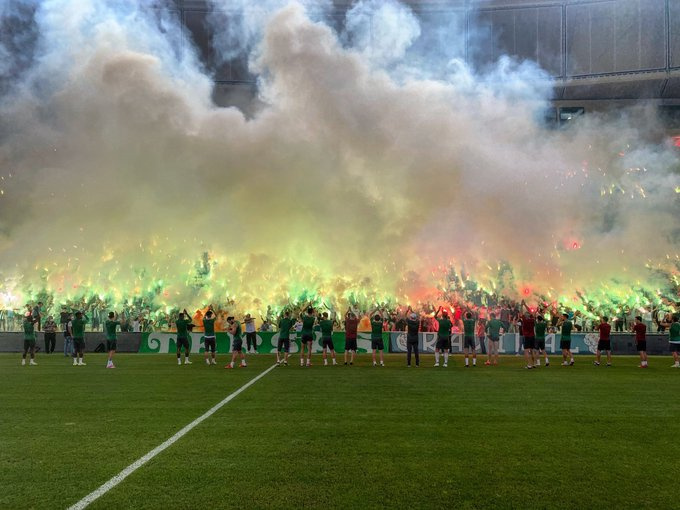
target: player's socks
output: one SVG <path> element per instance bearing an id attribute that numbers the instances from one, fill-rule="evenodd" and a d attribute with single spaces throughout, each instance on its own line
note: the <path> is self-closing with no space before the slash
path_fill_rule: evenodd
<path id="1" fill-rule="evenodd" d="M 205 360 L 205 363 L 208 365 L 210 365 L 210 361 L 207 357 Z"/>
<path id="2" fill-rule="evenodd" d="M 34 359 L 30 359 L 29 364 L 30 365 L 37 365 L 37 364 Z"/>
<path id="3" fill-rule="evenodd" d="M 466 357 L 465 360 L 465 366 L 468 367 L 469 365 L 469 358 Z"/>
<path id="4" fill-rule="evenodd" d="M 211 364 L 216 365 L 217 363 L 216 364 L 216 360 L 215 358 L 211 358 Z"/>
<path id="5" fill-rule="evenodd" d="M 546 355 L 545 360 L 545 366 L 549 366 L 549 359 Z"/>
<path id="6" fill-rule="evenodd" d="M 671 367 L 676 368 L 680 368 L 680 362 L 675 362 L 673 366 Z"/>
<path id="7" fill-rule="evenodd" d="M 439 366 L 439 362 L 440 356 L 439 352 L 435 352 L 435 366 Z"/>
<path id="8" fill-rule="evenodd" d="M 21 363 L 22 365 L 26 365 L 26 361 L 25 358 L 23 358 Z"/>
<path id="9" fill-rule="evenodd" d="M 449 354 L 450 353 L 445 352 L 444 355 L 444 365 L 446 365 L 448 364 Z"/>
<path id="10" fill-rule="evenodd" d="M 538 357 L 535 362 L 535 366 L 540 366 L 540 360 Z"/>
<path id="11" fill-rule="evenodd" d="M 177 358 L 177 364 L 179 365 L 183 364 L 181 362 L 181 359 L 179 358 Z"/>
<path id="12" fill-rule="evenodd" d="M 78 364 L 80 366 L 86 366 L 86 364 L 83 360 L 83 358 L 80 358 Z"/>
<path id="13" fill-rule="evenodd" d="M 574 365 L 575 362 L 573 356 L 570 360 L 570 364 L 569 362 L 570 365 Z"/>
<path id="14" fill-rule="evenodd" d="M 76 366 L 78 365 L 77 360 L 74 356 L 73 361 L 73 365 Z"/>
<path id="15" fill-rule="evenodd" d="M 384 367 L 385 366 L 383 361 L 381 361 L 380 364 L 380 366 Z"/>
<path id="16" fill-rule="evenodd" d="M 327 359 L 324 359 L 324 366 L 327 366 L 328 364 Z"/>
<path id="17" fill-rule="evenodd" d="M 332 364 L 335 365 L 337 365 L 337 362 L 335 358 L 332 359 Z"/>
<path id="18" fill-rule="evenodd" d="M 185 357 L 184 363 L 185 365 L 192 364 L 192 363 L 189 359 L 188 357 Z"/>
<path id="19" fill-rule="evenodd" d="M 476 360 L 477 362 L 476 358 L 473 358 L 473 366 L 476 366 Z"/>
<path id="20" fill-rule="evenodd" d="M 309 366 L 307 367 L 311 366 L 311 359 L 308 358 L 306 364 L 306 366 Z"/>
<path id="21" fill-rule="evenodd" d="M 377 364 L 374 360 L 373 365 L 375 368 L 377 365 Z"/>

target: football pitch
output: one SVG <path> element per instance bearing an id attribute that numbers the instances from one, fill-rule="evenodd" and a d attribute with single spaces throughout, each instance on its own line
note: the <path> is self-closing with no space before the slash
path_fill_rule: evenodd
<path id="1" fill-rule="evenodd" d="M 388 355 L 385 368 L 371 366 L 369 355 L 362 355 L 355 366 L 322 366 L 320 356 L 315 356 L 313 367 L 301 368 L 296 355 L 289 366 L 274 368 L 94 502 L 88 508 L 638 508 L 678 508 L 678 450 L 680 370 L 670 369 L 671 357 L 650 357 L 650 369 L 641 370 L 635 357 L 615 357 L 613 367 L 594 367 L 590 356 L 578 357 L 574 367 L 562 367 L 554 356 L 550 367 L 526 371 L 520 357 L 504 357 L 498 367 L 463 368 L 462 356 L 455 356 L 447 368 L 432 368 L 433 356 L 423 356 L 420 368 L 406 368 L 404 355 Z M 117 369 L 105 370 L 105 355 L 86 354 L 87 367 L 73 367 L 62 354 L 38 355 L 38 366 L 20 366 L 20 354 L 0 354 L 0 508 L 69 508 L 273 365 L 273 355 L 250 356 L 247 369 L 224 370 L 225 355 L 217 366 L 207 366 L 195 355 L 191 366 L 177 366 L 173 355 L 117 355 Z"/>

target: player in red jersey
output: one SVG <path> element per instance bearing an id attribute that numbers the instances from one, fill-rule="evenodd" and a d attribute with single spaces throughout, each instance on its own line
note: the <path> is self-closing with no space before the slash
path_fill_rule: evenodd
<path id="1" fill-rule="evenodd" d="M 640 363 L 639 368 L 647 368 L 648 366 L 647 362 L 646 341 L 646 326 L 643 322 L 641 316 L 635 316 L 635 323 L 633 326 L 632 330 L 635 334 L 636 344 L 637 350 L 640 356 Z"/>
<path id="2" fill-rule="evenodd" d="M 608 317 L 604 316 L 601 320 L 600 324 L 597 325 L 595 329 L 599 331 L 599 339 L 596 354 L 596 359 L 594 363 L 595 366 L 600 366 L 601 352 L 606 350 L 607 358 L 607 362 L 606 366 L 611 366 L 611 341 L 610 337 L 611 327 Z"/>

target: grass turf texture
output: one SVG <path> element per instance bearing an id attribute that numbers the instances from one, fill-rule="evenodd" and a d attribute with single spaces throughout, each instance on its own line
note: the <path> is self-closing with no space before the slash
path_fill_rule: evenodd
<path id="1" fill-rule="evenodd" d="M 386 368 L 373 368 L 367 355 L 354 366 L 322 367 L 318 355 L 312 368 L 300 368 L 297 356 L 288 367 L 278 367 L 93 504 L 89 508 L 361 508 L 480 508 L 677 508 L 677 473 L 680 370 L 670 369 L 670 358 L 651 358 L 649 370 L 638 369 L 635 357 L 615 357 L 613 367 L 593 367 L 591 357 L 578 357 L 575 367 L 561 367 L 557 356 L 550 367 L 527 372 L 518 357 L 503 357 L 500 367 L 463 368 L 460 355 L 446 368 L 432 368 L 432 356 L 423 356 L 422 367 L 406 369 L 404 356 L 389 355 Z M 0 355 L 3 384 L 0 393 L 0 508 L 64 508 L 78 501 L 272 364 L 273 356 L 251 356 L 249 368 L 227 371 L 221 365 L 208 367 L 195 355 L 193 365 L 178 367 L 172 355 L 118 355 L 116 370 L 105 370 L 105 355 L 86 355 L 87 367 L 74 367 L 61 355 L 38 356 L 39 367 L 20 366 L 20 355 Z"/>

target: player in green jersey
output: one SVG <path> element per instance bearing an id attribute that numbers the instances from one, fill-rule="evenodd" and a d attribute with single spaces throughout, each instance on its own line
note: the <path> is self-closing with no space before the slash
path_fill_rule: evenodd
<path id="1" fill-rule="evenodd" d="M 290 348 L 290 333 L 296 323 L 290 316 L 290 311 L 285 311 L 283 317 L 279 320 L 278 325 L 279 334 L 277 346 L 276 359 L 277 364 L 287 366 Z M 280 354 L 283 350 L 284 354 L 283 360 L 281 359 Z"/>
<path id="2" fill-rule="evenodd" d="M 216 319 L 212 305 L 211 305 L 203 318 L 204 336 L 204 347 L 205 361 L 207 365 L 216 365 L 216 347 L 215 324 Z"/>
<path id="3" fill-rule="evenodd" d="M 668 328 L 669 332 L 669 344 L 671 352 L 673 356 L 674 362 L 671 368 L 680 368 L 680 361 L 679 357 L 680 349 L 680 323 L 679 321 L 680 317 L 678 314 L 674 314 L 672 318 L 670 323 L 663 323 L 664 326 Z"/>
<path id="4" fill-rule="evenodd" d="M 227 318 L 229 326 L 227 331 L 233 335 L 232 352 L 232 358 L 230 363 L 225 366 L 226 369 L 233 369 L 237 357 L 240 357 L 241 361 L 238 367 L 245 368 L 247 365 L 245 355 L 243 351 L 242 338 L 242 333 L 241 324 L 232 316 Z"/>
<path id="5" fill-rule="evenodd" d="M 468 311 L 465 315 L 465 319 L 463 320 L 464 338 L 464 347 L 465 367 L 469 366 L 469 355 L 472 359 L 472 367 L 476 366 L 476 348 L 474 336 L 475 332 L 475 326 L 476 322 L 472 315 L 472 313 Z"/>
<path id="6" fill-rule="evenodd" d="M 435 362 L 434 366 L 438 368 L 440 361 L 440 353 L 443 351 L 444 360 L 443 367 L 447 367 L 451 345 L 451 334 L 452 324 L 447 313 L 442 311 L 444 310 L 440 305 L 434 316 L 438 323 L 438 334 L 435 349 Z M 438 318 L 440 313 L 442 314 L 442 319 Z M 467 364 L 467 350 L 466 352 L 466 366 Z"/>
<path id="7" fill-rule="evenodd" d="M 573 324 L 569 319 L 569 314 L 564 313 L 561 320 L 558 323 L 558 327 L 561 327 L 561 332 L 560 347 L 562 351 L 563 359 L 562 366 L 574 366 L 574 358 L 571 349 L 571 333 L 573 328 Z M 567 361 L 568 357 L 570 361 Z"/>
<path id="8" fill-rule="evenodd" d="M 307 348 L 307 353 L 306 366 L 311 366 L 311 361 L 312 347 L 314 336 L 314 327 L 316 320 L 313 307 L 309 306 L 306 311 L 306 314 L 301 316 L 302 327 L 301 334 L 300 365 L 305 367 L 305 359 L 304 355 L 305 347 Z"/>
<path id="9" fill-rule="evenodd" d="M 38 320 L 28 312 L 24 317 L 23 321 L 24 339 L 24 349 L 22 357 L 22 365 L 26 365 L 26 356 L 30 350 L 30 358 L 29 365 L 38 365 L 35 361 L 35 349 L 36 345 L 35 324 Z"/>
<path id="10" fill-rule="evenodd" d="M 182 365 L 181 356 L 182 348 L 184 348 L 184 364 L 187 365 L 192 364 L 189 358 L 190 354 L 189 332 L 193 324 L 189 314 L 184 308 L 184 311 L 180 313 L 175 323 L 177 332 L 176 345 L 177 364 Z"/>
<path id="11" fill-rule="evenodd" d="M 550 366 L 549 357 L 545 348 L 547 323 L 542 315 L 537 315 L 535 326 L 535 352 L 536 366 L 540 365 L 540 357 L 544 356 L 546 368 Z"/>
<path id="12" fill-rule="evenodd" d="M 486 330 L 489 340 L 488 358 L 485 365 L 497 365 L 499 358 L 499 345 L 501 332 L 504 330 L 502 322 L 496 318 L 496 314 L 491 312 L 490 319 L 486 325 Z"/>
<path id="13" fill-rule="evenodd" d="M 105 328 L 108 357 L 106 368 L 115 368 L 113 361 L 113 358 L 117 348 L 117 339 L 116 328 L 120 326 L 121 322 L 117 320 L 117 315 L 113 312 L 109 312 L 108 316 L 108 320 L 105 321 Z"/>
<path id="14" fill-rule="evenodd" d="M 333 365 L 337 365 L 336 358 L 336 351 L 335 353 L 332 337 L 334 321 L 329 318 L 328 312 L 323 312 L 321 321 L 319 322 L 322 339 L 322 354 L 324 366 L 328 366 L 327 351 L 330 351 Z"/>

